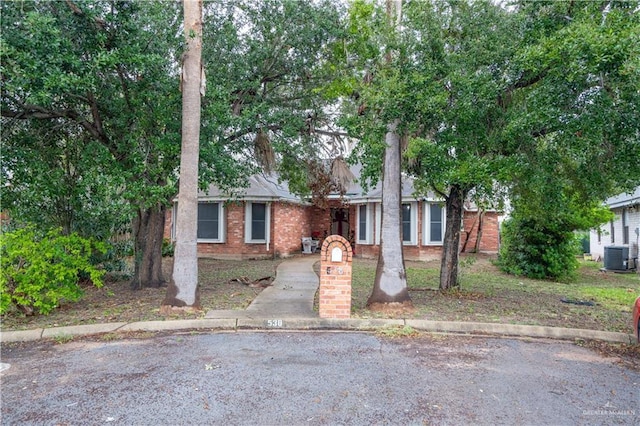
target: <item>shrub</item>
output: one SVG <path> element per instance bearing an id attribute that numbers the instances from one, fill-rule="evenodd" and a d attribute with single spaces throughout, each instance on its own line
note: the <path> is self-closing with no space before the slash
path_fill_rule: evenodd
<path id="1" fill-rule="evenodd" d="M 0 234 L 0 248 L 1 252 L 0 265 L 0 314 L 5 314 L 13 304 L 27 314 L 36 313 L 46 314 L 58 306 L 62 300 L 76 301 L 82 296 L 82 290 L 79 284 L 80 277 L 84 277 L 97 286 L 101 287 L 103 271 L 92 265 L 90 259 L 94 250 L 103 253 L 106 249 L 104 244 L 80 237 L 76 234 L 62 235 L 59 229 L 43 233 L 39 232 L 31 226 Z"/>
<path id="2" fill-rule="evenodd" d="M 126 261 L 126 257 L 132 255 L 133 249 L 132 250 L 133 245 L 132 240 L 128 239 L 124 240 L 109 240 L 104 243 L 105 250 L 99 253 L 94 252 L 91 258 L 91 263 L 97 265 L 98 263 L 108 276 L 106 279 L 127 279 L 131 272 L 131 268 Z"/>
<path id="3" fill-rule="evenodd" d="M 576 251 L 579 242 L 572 230 L 567 230 L 550 222 L 545 224 L 535 221 L 513 217 L 503 223 L 500 252 L 498 262 L 499 267 L 504 271 L 511 274 L 524 276 L 536 279 L 546 279 L 567 280 L 573 277 L 578 266 Z"/>
<path id="4" fill-rule="evenodd" d="M 163 239 L 162 250 L 162 256 L 165 257 L 173 257 L 174 255 L 174 250 L 175 250 L 174 246 L 169 239 L 165 238 Z"/>

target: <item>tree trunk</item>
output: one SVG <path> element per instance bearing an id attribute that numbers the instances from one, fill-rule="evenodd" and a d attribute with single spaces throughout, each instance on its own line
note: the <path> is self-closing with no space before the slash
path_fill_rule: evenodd
<path id="1" fill-rule="evenodd" d="M 485 211 L 483 209 L 479 208 L 478 215 L 478 228 L 476 238 L 475 249 L 475 253 L 479 253 L 480 252 L 481 242 L 483 231 L 483 223 Z"/>
<path id="2" fill-rule="evenodd" d="M 382 183 L 382 207 L 380 248 L 373 290 L 367 302 L 367 306 L 379 303 L 385 304 L 411 302 L 407 287 L 406 275 L 403 255 L 402 234 L 401 195 L 401 149 L 400 138 L 396 130 L 399 119 L 388 125 L 388 131 L 385 138 L 386 144 Z"/>
<path id="3" fill-rule="evenodd" d="M 202 0 L 184 0 L 184 29 L 186 41 L 186 49 L 183 56 L 182 79 L 182 138 L 178 206 L 176 218 L 176 240 L 172 280 L 168 287 L 162 310 L 166 311 L 174 307 L 199 308 L 198 285 L 197 240 L 198 177 L 201 104 L 201 87 L 202 65 L 201 61 L 202 41 Z"/>
<path id="4" fill-rule="evenodd" d="M 146 287 L 158 288 L 166 284 L 162 270 L 162 245 L 163 241 L 166 207 L 160 204 L 146 209 L 139 209 L 137 216 L 133 223 L 134 245 L 134 276 L 130 284 L 132 289 L 136 290 Z"/>
<path id="5" fill-rule="evenodd" d="M 463 204 L 467 192 L 458 185 L 453 185 L 450 189 L 449 194 L 446 200 L 446 226 L 441 263 L 440 280 L 440 290 L 447 290 L 459 286 L 458 277 L 458 271 L 459 267 L 458 262 L 461 227 L 461 223 L 463 216 Z"/>

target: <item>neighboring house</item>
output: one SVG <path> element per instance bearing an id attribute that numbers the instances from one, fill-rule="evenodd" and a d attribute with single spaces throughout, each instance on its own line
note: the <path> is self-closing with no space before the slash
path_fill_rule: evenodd
<path id="1" fill-rule="evenodd" d="M 591 254 L 594 259 L 605 259 L 605 251 L 607 247 L 612 247 L 627 248 L 629 259 L 638 258 L 638 252 L 640 237 L 640 186 L 633 193 L 627 194 L 623 194 L 607 199 L 605 203 L 615 215 L 614 219 L 609 223 L 591 231 L 590 236 L 590 250 Z M 636 267 L 632 263 L 629 268 Z"/>
<path id="2" fill-rule="evenodd" d="M 365 193 L 358 184 L 353 184 L 343 196 L 333 195 L 329 197 L 325 207 L 319 207 L 290 193 L 286 183 L 279 183 L 277 177 L 258 174 L 250 178 L 248 188 L 238 191 L 242 195 L 231 198 L 212 185 L 207 192 L 199 193 L 198 222 L 198 253 L 200 257 L 236 258 L 286 257 L 302 251 L 302 238 L 309 237 L 319 241 L 331 234 L 341 235 L 351 242 L 356 256 L 372 258 L 378 255 L 380 240 L 381 212 L 381 190 L 377 187 Z M 414 197 L 411 182 L 405 182 L 403 186 L 403 220 L 404 252 L 406 260 L 428 260 L 440 258 L 445 229 L 445 214 L 443 201 L 434 196 L 419 198 Z M 475 249 L 478 229 L 482 230 L 479 251 L 491 253 L 498 252 L 498 213 L 494 211 L 480 212 L 468 202 L 465 211 L 461 245 L 469 253 Z M 165 237 L 175 240 L 175 230 L 172 217 L 178 210 L 174 207 L 168 215 L 165 227 Z"/>

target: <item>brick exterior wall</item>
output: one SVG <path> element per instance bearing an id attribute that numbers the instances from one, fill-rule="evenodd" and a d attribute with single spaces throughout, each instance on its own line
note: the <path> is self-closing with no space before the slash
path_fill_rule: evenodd
<path id="1" fill-rule="evenodd" d="M 271 215 L 272 219 L 272 227 L 271 236 L 276 256 L 285 257 L 290 256 L 297 252 L 301 252 L 301 241 L 302 237 L 311 237 L 310 214 L 310 210 L 305 206 L 289 203 L 273 203 Z"/>
<path id="2" fill-rule="evenodd" d="M 498 251 L 499 245 L 499 232 L 498 215 L 494 212 L 485 212 L 482 216 L 482 222 L 480 223 L 478 212 L 465 212 L 464 219 L 464 232 L 461 233 L 461 247 L 464 246 L 464 242 L 468 238 L 464 252 L 472 252 L 475 248 L 478 233 L 478 229 L 481 225 L 482 229 L 479 251 L 482 252 L 494 253 Z"/>
<path id="3" fill-rule="evenodd" d="M 322 318 L 350 318 L 351 306 L 352 262 L 353 255 L 351 247 L 348 241 L 342 237 L 337 235 L 332 235 L 324 240 L 321 250 L 319 290 L 318 294 L 319 300 L 319 316 Z M 332 258 L 332 253 L 334 249 L 340 250 L 340 260 L 336 261 Z"/>
<path id="4" fill-rule="evenodd" d="M 163 238 L 170 240 L 172 240 L 172 235 L 173 213 L 173 209 L 171 208 L 167 208 L 166 212 L 165 217 L 164 229 Z"/>
<path id="5" fill-rule="evenodd" d="M 309 206 L 308 210 L 310 226 L 310 236 L 315 237 L 322 239 L 327 236 L 331 234 L 331 215 L 330 207 L 325 208 L 321 208 L 316 206 Z"/>
<path id="6" fill-rule="evenodd" d="M 357 218 L 355 205 L 345 206 L 338 200 L 331 200 L 326 208 L 289 203 L 277 202 L 271 203 L 271 228 L 269 244 L 245 244 L 245 202 L 231 202 L 224 207 L 225 231 L 225 243 L 198 243 L 198 256 L 205 257 L 239 259 L 285 257 L 301 252 L 301 237 L 318 236 L 321 244 L 324 237 L 331 234 L 331 208 L 344 208 L 349 210 L 349 235 L 355 235 Z M 405 260 L 433 260 L 441 257 L 442 246 L 423 245 L 422 203 L 418 203 L 418 224 L 417 245 L 404 245 Z M 483 230 L 480 252 L 494 253 L 498 251 L 499 243 L 498 213 L 494 212 L 486 212 L 483 216 Z M 464 221 L 464 230 L 461 235 L 461 246 L 469 234 L 466 251 L 470 253 L 475 247 L 475 242 L 478 226 L 478 216 L 476 212 L 465 212 Z M 377 258 L 380 246 L 374 244 L 366 245 L 350 241 L 354 256 L 368 258 Z M 171 238 L 172 209 L 168 209 L 165 225 L 165 238 Z"/>
<path id="7" fill-rule="evenodd" d="M 245 202 L 232 202 L 225 206 L 223 213 L 226 226 L 225 233 L 225 243 L 198 243 L 198 255 L 202 257 L 227 258 L 267 258 L 273 256 L 273 244 L 269 244 L 269 250 L 267 250 L 267 244 L 249 244 L 245 243 Z M 273 222 L 273 213 L 270 220 Z"/>
<path id="8" fill-rule="evenodd" d="M 442 251 L 442 246 L 436 245 L 423 245 L 423 228 L 422 223 L 423 213 L 422 211 L 423 207 L 422 203 L 418 203 L 418 212 L 416 216 L 418 221 L 417 245 L 404 245 L 404 255 L 406 260 L 414 260 L 423 261 L 436 260 L 440 259 Z M 498 214 L 495 212 L 485 212 L 482 221 L 482 234 L 480 246 L 480 252 L 487 253 L 497 253 L 499 246 L 499 231 Z M 463 218 L 464 226 L 464 230 L 461 235 L 460 247 L 462 247 L 467 236 L 469 237 L 466 247 L 465 252 L 472 252 L 475 247 L 479 222 L 477 212 L 465 211 Z M 377 258 L 379 254 L 379 246 L 374 244 L 369 245 L 356 243 L 354 248 L 354 252 L 357 257 L 372 258 Z M 374 229 L 374 234 L 378 231 Z"/>

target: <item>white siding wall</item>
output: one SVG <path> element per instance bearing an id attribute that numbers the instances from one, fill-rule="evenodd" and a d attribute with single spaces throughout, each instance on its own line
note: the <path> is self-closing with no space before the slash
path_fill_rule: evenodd
<path id="1" fill-rule="evenodd" d="M 639 238 L 635 231 L 636 229 L 640 229 L 640 213 L 639 209 L 628 210 L 629 244 L 623 244 L 622 208 L 614 210 L 615 217 L 614 222 L 614 241 L 612 244 L 611 231 L 611 227 L 610 222 L 601 226 L 601 232 L 600 241 L 598 241 L 598 234 L 597 230 L 592 230 L 590 234 L 590 250 L 593 257 L 597 258 L 598 256 L 603 259 L 604 255 L 604 247 L 612 245 L 619 246 L 630 246 L 630 257 L 638 257 L 638 250 Z"/>
<path id="2" fill-rule="evenodd" d="M 636 233 L 636 229 L 640 230 L 640 212 L 637 208 L 634 212 L 629 211 L 629 230 L 630 254 L 632 257 L 636 257 L 640 258 L 639 249 L 640 241 L 640 237 Z"/>

